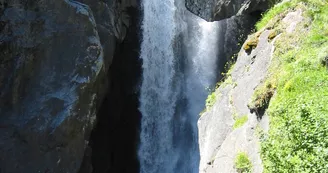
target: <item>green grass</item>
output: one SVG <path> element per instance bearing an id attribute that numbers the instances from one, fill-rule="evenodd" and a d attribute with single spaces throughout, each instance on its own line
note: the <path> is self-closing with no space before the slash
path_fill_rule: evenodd
<path id="1" fill-rule="evenodd" d="M 290 1 L 284 1 L 280 3 L 279 3 L 272 8 L 264 14 L 260 21 L 256 24 L 256 28 L 258 31 L 267 26 L 269 22 L 278 22 L 273 20 L 273 19 L 277 17 L 278 19 L 280 14 L 281 15 L 284 12 L 290 9 L 291 9 L 295 8 L 298 2 L 299 1 L 292 0 Z M 277 2 L 282 1 L 280 0 Z"/>
<path id="2" fill-rule="evenodd" d="M 233 129 L 236 129 L 243 126 L 248 120 L 248 115 L 243 115 L 245 116 L 242 116 L 236 119 L 236 120 L 233 126 Z"/>
<path id="3" fill-rule="evenodd" d="M 270 118 L 270 128 L 269 133 L 263 137 L 261 144 L 261 150 L 264 167 L 264 172 L 272 173 L 307 172 L 315 173 L 328 172 L 328 73 L 327 68 L 323 62 L 328 55 L 328 0 L 291 0 L 275 7 L 270 11 L 264 15 L 263 19 L 256 25 L 258 30 L 269 26 L 266 25 L 289 9 L 302 8 L 304 12 L 304 16 L 310 20 L 305 20 L 293 34 L 282 33 L 280 37 L 275 44 L 276 47 L 270 69 L 270 74 L 266 82 L 276 84 L 276 92 L 269 104 L 267 111 Z M 273 27 L 277 27 L 276 23 Z"/>
<path id="4" fill-rule="evenodd" d="M 235 167 L 238 173 L 251 173 L 252 171 L 252 164 L 249 158 L 248 157 L 247 153 L 243 152 L 239 152 L 236 157 L 235 160 Z"/>

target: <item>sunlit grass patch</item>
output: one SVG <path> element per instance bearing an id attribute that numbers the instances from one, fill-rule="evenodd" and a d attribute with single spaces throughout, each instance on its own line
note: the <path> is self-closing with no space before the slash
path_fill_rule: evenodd
<path id="1" fill-rule="evenodd" d="M 301 23 L 301 29 L 296 30 L 293 34 L 282 33 L 280 37 L 275 44 L 274 58 L 271 64 L 269 75 L 267 79 L 267 83 L 274 79 L 276 87 L 275 92 L 275 96 L 271 99 L 267 111 L 270 117 L 270 127 L 269 134 L 263 138 L 262 145 L 262 154 L 264 166 L 264 172 L 328 172 L 328 167 L 326 163 L 328 159 L 328 75 L 326 64 L 326 57 L 328 57 L 328 5 L 327 0 L 292 0 L 278 5 L 268 12 L 257 25 L 258 30 L 265 27 L 270 21 L 289 10 L 297 8 L 302 8 L 304 15 L 310 22 L 306 20 Z"/>

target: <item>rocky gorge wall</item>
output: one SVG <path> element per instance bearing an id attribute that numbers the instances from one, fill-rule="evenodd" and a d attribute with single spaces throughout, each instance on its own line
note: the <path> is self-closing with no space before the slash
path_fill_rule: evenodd
<path id="1" fill-rule="evenodd" d="M 81 167 L 80 173 L 88 172 L 92 166 L 94 173 L 109 173 L 107 172 L 129 173 L 138 172 L 139 168 L 139 163 L 137 157 L 137 149 L 139 138 L 139 130 L 141 114 L 138 109 L 139 105 L 139 80 L 141 73 L 141 62 L 139 58 L 140 41 L 139 26 L 139 16 L 140 18 L 139 8 L 129 7 L 128 12 L 131 24 L 126 33 L 126 36 L 123 42 L 119 43 L 115 50 L 114 58 L 111 66 L 109 70 L 108 80 L 110 81 L 108 94 L 107 93 L 103 102 L 98 111 L 97 118 L 97 123 L 91 134 L 89 145 L 85 153 L 84 162 Z"/>
<path id="2" fill-rule="evenodd" d="M 185 2 L 187 9 L 196 15 L 206 20 L 207 21 L 217 21 L 232 17 L 233 16 L 238 16 L 246 14 L 256 13 L 260 13 L 263 12 L 271 6 L 274 2 L 274 0 L 270 1 L 270 0 L 219 0 L 186 0 Z"/>
<path id="3" fill-rule="evenodd" d="M 78 172 L 84 157 L 81 172 L 90 172 L 97 167 L 97 172 L 107 172 L 111 169 L 120 169 L 111 161 L 104 163 L 111 166 L 101 169 L 90 157 L 94 156 L 93 147 L 100 149 L 98 138 L 100 134 L 95 129 L 90 138 L 91 131 L 95 125 L 102 127 L 100 123 L 116 124 L 111 129 L 118 126 L 132 128 L 133 132 L 126 132 L 129 136 L 121 140 L 117 140 L 117 131 L 110 134 L 104 140 L 116 140 L 116 146 L 123 142 L 129 143 L 133 146 L 135 140 L 138 123 L 138 119 L 128 121 L 123 117 L 130 112 L 122 112 L 123 100 L 135 108 L 137 104 L 136 98 L 137 91 L 133 88 L 136 84 L 134 73 L 139 74 L 139 65 L 137 53 L 138 41 L 136 26 L 137 19 L 130 16 L 138 16 L 138 2 L 133 0 L 115 1 L 99 1 L 83 0 L 79 1 L 61 0 L 57 1 L 49 0 L 28 1 L 16 0 L 0 0 L 0 7 L 0 142 L 0 172 L 8 173 L 21 172 Z M 108 156 L 112 157 L 118 151 L 116 147 L 104 146 L 104 150 L 109 152 Z M 115 111 L 107 112 L 105 109 L 115 107 Z M 126 73 L 121 73 L 124 68 L 131 69 Z M 134 24 L 134 32 L 128 29 Z M 125 39 L 128 34 L 130 39 Z M 125 150 L 130 154 L 131 150 Z M 107 116 L 112 118 L 106 120 Z M 98 116 L 99 121 L 95 121 Z"/>

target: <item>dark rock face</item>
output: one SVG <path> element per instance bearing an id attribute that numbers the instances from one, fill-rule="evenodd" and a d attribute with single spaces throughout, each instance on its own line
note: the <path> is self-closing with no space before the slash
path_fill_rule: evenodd
<path id="1" fill-rule="evenodd" d="M 97 114 L 97 123 L 91 135 L 89 145 L 86 151 L 84 161 L 81 168 L 80 173 L 88 173 L 91 169 L 93 173 L 139 173 L 139 164 L 137 156 L 137 146 L 138 148 L 140 121 L 141 115 L 138 109 L 139 105 L 139 81 L 141 73 L 141 59 L 139 59 L 140 42 L 139 27 L 139 8 L 128 8 L 127 12 L 131 18 L 130 26 L 127 30 L 127 34 L 123 42 L 117 45 L 112 65 L 109 70 L 109 75 L 108 77 L 110 82 L 109 91 Z"/>
<path id="2" fill-rule="evenodd" d="M 242 44 L 246 40 L 248 35 L 254 28 L 255 23 L 257 22 L 260 16 L 261 15 L 246 15 L 248 14 L 241 16 L 234 16 L 228 19 L 225 19 L 219 22 L 223 23 L 220 26 L 220 36 L 221 36 L 220 40 L 223 40 L 223 44 L 219 46 L 220 51 L 219 49 L 220 54 L 219 57 L 221 57 L 218 63 L 220 71 L 224 71 L 225 69 L 223 68 L 228 68 L 230 67 L 226 66 L 227 62 L 235 61 L 237 57 L 237 54 L 240 50 Z"/>
<path id="3" fill-rule="evenodd" d="M 24 172 L 28 173 L 75 172 L 79 170 L 85 151 L 88 146 L 90 134 L 95 122 L 97 112 L 108 89 L 108 72 L 110 68 L 116 47 L 124 38 L 130 21 L 124 9 L 137 4 L 134 0 L 121 2 L 120 0 L 103 1 L 99 0 L 84 0 L 79 2 L 68 0 L 0 0 L 0 172 L 9 173 Z"/>
<path id="4" fill-rule="evenodd" d="M 185 3 L 188 10 L 200 17 L 208 21 L 216 21 L 231 17 L 235 15 L 252 14 L 250 13 L 258 12 L 258 11 L 262 12 L 268 9 L 270 5 L 271 0 L 185 0 Z"/>

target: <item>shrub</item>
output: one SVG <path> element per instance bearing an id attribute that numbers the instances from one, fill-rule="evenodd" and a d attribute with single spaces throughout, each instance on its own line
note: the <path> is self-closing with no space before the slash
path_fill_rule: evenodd
<path id="1" fill-rule="evenodd" d="M 247 153 L 243 152 L 239 152 L 236 157 L 235 160 L 235 167 L 238 173 L 251 173 L 252 171 L 252 164 L 249 158 L 248 157 Z"/>

